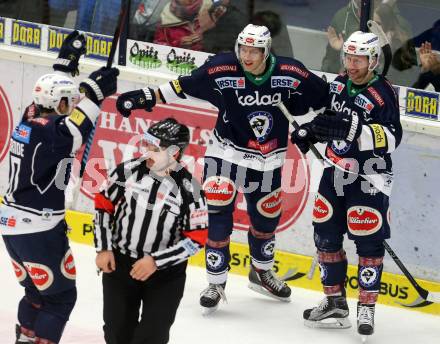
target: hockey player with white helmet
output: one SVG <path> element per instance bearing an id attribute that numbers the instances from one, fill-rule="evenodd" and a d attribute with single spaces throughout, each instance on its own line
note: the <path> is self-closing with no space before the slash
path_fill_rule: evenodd
<path id="1" fill-rule="evenodd" d="M 17 343 L 59 343 L 65 326 L 76 301 L 75 266 L 67 237 L 67 227 L 64 217 L 64 187 L 69 176 L 67 166 L 74 154 L 86 140 L 100 111 L 100 105 L 104 98 L 115 92 L 118 72 L 116 68 L 102 68 L 94 72 L 79 84 L 86 94 L 81 100 L 79 89 L 67 74 L 77 75 L 79 58 L 85 51 L 85 37 L 74 30 L 64 41 L 54 65 L 55 73 L 44 75 L 38 79 L 32 91 L 33 103 L 27 107 L 21 120 L 15 129 L 10 140 L 9 165 L 9 185 L 0 207 L 0 231 L 13 264 L 17 278 L 26 291 L 18 306 L 18 323 L 16 327 Z"/>
<path id="2" fill-rule="evenodd" d="M 142 109 L 151 111 L 157 102 L 170 103 L 183 99 L 198 98 L 209 102 L 219 109 L 215 128 L 205 154 L 204 182 L 203 186 L 208 200 L 209 218 L 208 240 L 206 246 L 206 265 L 209 285 L 201 294 L 200 304 L 206 314 L 216 309 L 221 298 L 225 298 L 225 287 L 231 258 L 229 247 L 233 226 L 233 213 L 238 188 L 243 190 L 251 223 L 248 234 L 248 239 L 252 261 L 249 277 L 251 289 L 282 301 L 290 301 L 291 289 L 273 273 L 275 241 L 275 230 L 281 216 L 281 170 L 286 154 L 288 139 L 288 122 L 276 105 L 282 100 L 294 114 L 302 115 L 326 101 L 328 91 L 327 84 L 297 60 L 276 56 L 271 53 L 271 35 L 267 27 L 248 24 L 238 36 L 234 52 L 218 54 L 209 58 L 206 63 L 187 76 L 183 76 L 161 86 L 156 90 L 147 87 L 121 94 L 117 101 L 117 109 L 123 116 L 129 116 L 132 109 Z"/>
<path id="3" fill-rule="evenodd" d="M 349 312 L 344 284 L 347 270 L 347 260 L 343 245 L 343 237 L 346 232 L 349 239 L 354 240 L 359 257 L 358 270 L 359 298 L 357 310 L 357 328 L 360 335 L 367 336 L 373 334 L 375 305 L 379 293 L 384 253 L 383 240 L 390 238 L 389 209 L 389 197 L 391 193 L 393 175 L 391 154 L 400 143 L 402 136 L 398 97 L 389 81 L 375 71 L 378 65 L 381 50 L 378 35 L 356 31 L 346 40 L 343 47 L 342 59 L 346 72 L 338 76 L 330 85 L 327 109 L 323 115 L 318 115 L 309 123 L 301 125 L 299 130 L 294 132 L 291 139 L 305 155 L 309 148 L 309 143 L 323 142 L 327 143 L 326 156 L 329 162 L 324 170 L 316 198 L 313 215 L 314 234 L 325 297 L 317 307 L 304 311 L 305 324 L 312 327 L 341 328 L 351 327 L 348 317 Z"/>

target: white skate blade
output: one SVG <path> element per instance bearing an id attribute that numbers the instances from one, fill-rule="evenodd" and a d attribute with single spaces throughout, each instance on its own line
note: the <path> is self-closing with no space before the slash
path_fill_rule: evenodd
<path id="1" fill-rule="evenodd" d="M 212 314 L 217 311 L 218 307 L 218 303 L 216 306 L 212 307 L 205 307 L 201 306 L 202 311 L 202 315 L 204 316 L 208 316 Z"/>
<path id="2" fill-rule="evenodd" d="M 313 328 L 334 329 L 346 329 L 351 327 L 352 326 L 350 321 L 347 316 L 347 318 L 330 318 L 319 321 L 304 320 L 304 324 L 306 327 Z"/>
<path id="3" fill-rule="evenodd" d="M 249 281 L 248 288 L 258 293 L 283 302 L 291 302 L 291 301 L 290 297 L 285 298 L 281 297 L 279 297 L 270 293 L 270 292 L 261 286 L 257 284 L 250 282 Z"/>

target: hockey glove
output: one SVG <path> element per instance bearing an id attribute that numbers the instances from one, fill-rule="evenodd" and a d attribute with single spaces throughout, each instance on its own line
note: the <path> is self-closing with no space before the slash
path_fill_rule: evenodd
<path id="1" fill-rule="evenodd" d="M 69 34 L 63 42 L 59 52 L 58 58 L 56 60 L 53 66 L 54 70 L 69 73 L 73 76 L 79 75 L 78 66 L 81 55 L 85 54 L 86 50 L 86 43 L 84 35 L 75 30 Z"/>
<path id="2" fill-rule="evenodd" d="M 104 98 L 109 96 L 115 93 L 117 89 L 117 77 L 119 74 L 119 70 L 116 68 L 111 68 L 103 67 L 98 70 L 90 74 L 89 77 L 84 80 L 80 83 L 80 91 L 86 94 L 87 97 L 99 106 L 104 99 Z"/>
<path id="3" fill-rule="evenodd" d="M 119 96 L 116 103 L 117 110 L 125 117 L 129 117 L 132 110 L 139 109 L 143 109 L 151 113 L 153 107 L 156 105 L 156 98 L 154 90 L 146 86 L 145 88 L 124 93 Z"/>
<path id="4" fill-rule="evenodd" d="M 291 133 L 291 142 L 297 146 L 300 151 L 304 154 L 306 154 L 309 150 L 309 146 L 318 142 L 313 133 L 310 123 L 306 123 L 302 125 L 299 128 Z"/>
<path id="5" fill-rule="evenodd" d="M 335 140 L 341 140 L 349 142 L 352 142 L 360 136 L 362 128 L 361 121 L 357 115 L 348 114 L 327 109 L 324 114 L 316 116 L 311 122 L 314 135 L 318 141 L 323 142 Z"/>

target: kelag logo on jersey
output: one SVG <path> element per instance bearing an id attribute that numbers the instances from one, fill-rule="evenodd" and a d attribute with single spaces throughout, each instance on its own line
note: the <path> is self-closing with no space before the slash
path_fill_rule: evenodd
<path id="1" fill-rule="evenodd" d="M 254 91 L 254 96 L 250 94 L 244 96 L 240 96 L 238 92 L 239 91 L 235 91 L 239 104 L 243 106 L 248 106 L 259 105 L 257 106 L 266 105 L 270 105 L 274 106 L 281 102 L 281 93 L 277 93 L 270 95 L 260 95 L 259 91 Z"/>
<path id="2" fill-rule="evenodd" d="M 245 78 L 243 77 L 222 77 L 224 78 L 219 78 L 215 79 L 215 81 L 221 90 L 222 89 L 228 88 L 239 89 L 244 89 L 245 87 Z"/>
<path id="3" fill-rule="evenodd" d="M 374 105 L 368 98 L 361 94 L 358 94 L 355 99 L 354 102 L 356 105 L 363 109 L 369 114 L 373 110 L 374 106 Z"/>
<path id="4" fill-rule="evenodd" d="M 405 114 L 428 119 L 439 120 L 438 111 L 439 95 L 436 93 L 432 93 L 424 91 L 413 89 L 407 88 L 406 105 L 406 113 Z"/>
<path id="5" fill-rule="evenodd" d="M 27 126 L 23 124 L 20 124 L 15 130 L 12 136 L 15 140 L 20 142 L 28 144 L 30 140 L 30 136 L 31 134 L 32 128 Z"/>
<path id="6" fill-rule="evenodd" d="M 279 88 L 277 87 L 285 88 L 289 88 L 296 89 L 300 84 L 302 82 L 295 78 L 291 77 L 278 76 L 275 76 L 271 77 L 271 87 L 274 88 Z"/>
<path id="7" fill-rule="evenodd" d="M 346 105 L 346 101 L 345 100 L 341 102 L 336 101 L 336 95 L 333 95 L 331 102 L 331 109 L 334 110 L 338 112 L 343 112 L 349 114 L 354 114 L 358 115 L 358 113 Z"/>
<path id="8" fill-rule="evenodd" d="M 341 94 L 342 90 L 345 88 L 345 84 L 342 83 L 337 81 L 334 81 L 330 83 L 330 92 L 332 93 Z"/>
<path id="9" fill-rule="evenodd" d="M 271 114 L 267 112 L 263 111 L 258 111 L 252 113 L 247 116 L 251 127 L 259 143 L 264 142 L 271 131 L 273 127 L 273 118 Z"/>

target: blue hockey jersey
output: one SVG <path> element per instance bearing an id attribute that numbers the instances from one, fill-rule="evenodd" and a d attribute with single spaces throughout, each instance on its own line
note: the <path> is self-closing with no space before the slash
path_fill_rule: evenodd
<path id="1" fill-rule="evenodd" d="M 361 89 L 354 88 L 346 73 L 336 77 L 334 81 L 330 83 L 328 107 L 335 111 L 357 115 L 362 124 L 362 131 L 360 137 L 354 142 L 350 144 L 344 141 L 337 141 L 329 142 L 326 148 L 326 155 L 329 160 L 347 170 L 357 173 L 369 175 L 380 174 L 392 174 L 391 154 L 400 143 L 402 136 L 402 129 L 400 121 L 399 100 L 394 88 L 384 77 L 377 75 L 366 85 Z"/>
<path id="2" fill-rule="evenodd" d="M 328 93 L 328 84 L 311 72 L 297 60 L 270 55 L 267 61 L 268 67 L 263 75 L 257 77 L 244 71 L 234 53 L 213 55 L 208 61 L 189 76 L 183 76 L 158 88 L 163 102 L 169 103 L 181 99 L 198 98 L 209 102 L 218 108 L 219 112 L 214 131 L 206 152 L 206 156 L 217 157 L 239 165 L 262 171 L 275 169 L 283 164 L 287 148 L 289 123 L 277 106 L 282 101 L 293 115 L 304 115 L 311 109 L 318 109 L 324 106 Z"/>
<path id="3" fill-rule="evenodd" d="M 4 235 L 24 234 L 38 232 L 52 229 L 56 224 L 64 218 L 64 191 L 68 181 L 71 158 L 87 138 L 100 111 L 99 107 L 85 97 L 72 112 L 69 116 L 49 115 L 45 117 L 39 116 L 37 108 L 33 103 L 27 108 L 21 121 L 16 127 L 10 140 L 9 163 L 9 185 L 0 208 L 0 232 Z"/>

